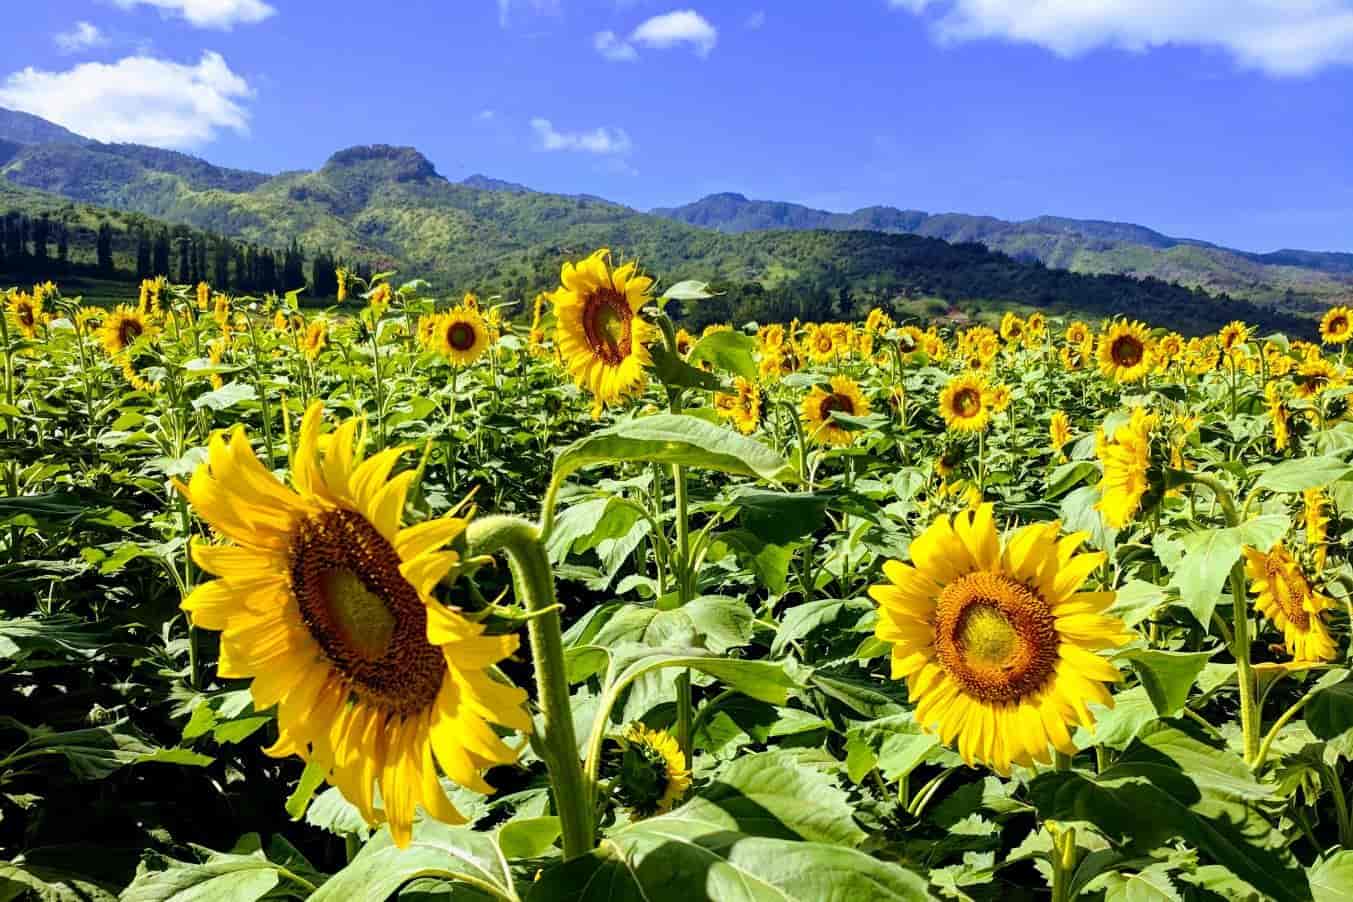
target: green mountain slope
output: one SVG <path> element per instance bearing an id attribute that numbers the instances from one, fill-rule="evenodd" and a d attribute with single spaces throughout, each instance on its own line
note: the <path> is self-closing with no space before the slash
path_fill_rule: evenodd
<path id="1" fill-rule="evenodd" d="M 751 200 L 737 193 L 714 194 L 683 207 L 654 209 L 652 214 L 733 234 L 764 229 L 866 229 L 920 235 L 955 242 L 975 241 L 1011 256 L 1084 273 L 1114 273 L 1157 278 L 1260 301 L 1325 305 L 1353 298 L 1353 255 L 1299 251 L 1253 254 L 1190 239 L 1174 238 L 1135 224 L 1045 216 L 1020 222 L 962 214 L 933 214 L 887 207 L 869 207 L 850 213 L 835 213 L 783 202 Z"/>

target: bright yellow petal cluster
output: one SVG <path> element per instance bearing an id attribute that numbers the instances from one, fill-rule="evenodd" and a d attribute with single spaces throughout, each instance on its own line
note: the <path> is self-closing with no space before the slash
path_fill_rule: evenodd
<path id="1" fill-rule="evenodd" d="M 983 431 L 989 423 L 992 411 L 989 389 L 982 377 L 975 373 L 966 373 L 951 379 L 939 395 L 939 411 L 948 428 L 953 431 L 974 433 Z"/>
<path id="2" fill-rule="evenodd" d="M 1250 548 L 1244 549 L 1246 574 L 1250 580 L 1250 590 L 1256 596 L 1255 608 L 1277 626 L 1283 633 L 1287 651 L 1297 662 L 1322 662 L 1335 660 L 1336 646 L 1323 617 L 1323 612 L 1333 607 L 1333 601 L 1313 590 L 1296 560 L 1281 541 L 1266 554 Z"/>
<path id="3" fill-rule="evenodd" d="M 830 378 L 828 390 L 819 385 L 814 387 L 802 403 L 802 416 L 809 440 L 822 444 L 841 446 L 852 444 L 857 433 L 836 423 L 832 416 L 835 411 L 850 416 L 867 416 L 871 409 L 856 382 L 843 374 Z"/>
<path id="4" fill-rule="evenodd" d="M 1107 439 L 1102 430 L 1098 433 L 1096 452 L 1103 466 L 1103 475 L 1098 487 L 1102 498 L 1095 506 L 1110 527 L 1121 528 L 1130 523 L 1140 507 L 1142 499 L 1149 487 L 1147 476 L 1151 461 L 1150 438 L 1158 418 L 1141 407 L 1133 408 L 1129 421 L 1115 430 L 1111 439 Z"/>

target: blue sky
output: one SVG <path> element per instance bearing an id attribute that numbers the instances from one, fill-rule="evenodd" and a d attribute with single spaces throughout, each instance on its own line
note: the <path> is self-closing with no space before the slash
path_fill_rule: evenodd
<path id="1" fill-rule="evenodd" d="M 543 190 L 596 194 L 640 208 L 680 204 L 718 190 L 845 210 L 871 204 L 1026 218 L 1044 213 L 1137 222 L 1166 232 L 1263 252 L 1281 247 L 1353 251 L 1353 0 L 839 0 L 830 4 L 805 0 L 386 0 L 48 0 L 7 19 L 7 52 L 0 66 L 0 106 L 24 108 L 94 137 L 179 147 L 218 163 L 267 171 L 317 167 L 339 147 L 375 142 L 416 145 L 450 179 L 480 172 Z"/>

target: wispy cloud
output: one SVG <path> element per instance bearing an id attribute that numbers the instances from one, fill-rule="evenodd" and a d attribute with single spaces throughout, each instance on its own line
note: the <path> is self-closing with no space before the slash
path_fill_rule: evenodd
<path id="1" fill-rule="evenodd" d="M 767 16 L 764 10 L 757 10 L 748 16 L 744 24 L 748 30 L 758 30 L 764 26 L 766 22 Z"/>
<path id="2" fill-rule="evenodd" d="M 167 15 L 180 17 L 195 27 L 229 30 L 238 24 L 256 24 L 274 15 L 277 11 L 263 0 L 111 0 L 115 5 L 127 11 L 141 5 L 157 8 Z"/>
<path id="3" fill-rule="evenodd" d="M 544 14 L 557 15 L 560 11 L 560 0 L 497 0 L 500 26 L 506 29 L 512 23 L 514 10 L 523 9 L 534 14 Z"/>
<path id="4" fill-rule="evenodd" d="M 57 33 L 54 37 L 55 44 L 62 53 L 77 53 L 85 50 L 104 45 L 108 43 L 106 36 L 94 25 L 85 21 L 78 21 L 69 31 Z"/>
<path id="5" fill-rule="evenodd" d="M 495 110 L 491 109 L 483 109 L 473 116 L 475 120 L 481 122 L 487 122 L 495 119 L 497 114 Z"/>
<path id="6" fill-rule="evenodd" d="M 707 56 L 717 44 L 718 30 L 695 10 L 675 11 L 653 17 L 643 22 L 632 31 L 626 40 L 611 31 L 601 31 L 594 36 L 594 48 L 607 60 L 629 62 L 639 58 L 635 44 L 657 49 L 664 49 L 689 44 L 700 58 Z"/>
<path id="7" fill-rule="evenodd" d="M 996 39 L 1035 44 L 1068 58 L 1105 46 L 1136 52 L 1169 45 L 1184 45 L 1225 50 L 1241 65 L 1277 76 L 1307 75 L 1333 65 L 1353 65 L 1353 0 L 1306 0 L 1288 3 L 1262 0 L 993 0 L 890 0 L 890 6 L 917 14 L 939 11 L 932 23 L 933 34 L 943 43 Z"/>
<path id="8" fill-rule="evenodd" d="M 104 141 L 144 143 L 169 148 L 191 148 L 210 142 L 221 128 L 243 133 L 248 131 L 248 112 L 239 102 L 253 96 L 253 91 L 244 79 L 231 70 L 220 53 L 204 52 L 196 66 L 142 56 L 126 57 L 112 64 L 84 63 L 62 72 L 41 71 L 30 67 L 8 76 L 0 86 L 0 105 L 21 110 L 46 118 L 81 134 Z"/>
<path id="9" fill-rule="evenodd" d="M 550 120 L 543 118 L 533 118 L 530 124 L 537 137 L 539 149 L 546 151 L 572 151 L 606 155 L 622 155 L 632 150 L 632 141 L 624 129 L 601 127 L 588 131 L 562 131 L 555 129 Z"/>

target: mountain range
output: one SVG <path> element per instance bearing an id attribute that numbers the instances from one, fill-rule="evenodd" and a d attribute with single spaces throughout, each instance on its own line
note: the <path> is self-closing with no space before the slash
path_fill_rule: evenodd
<path id="1" fill-rule="evenodd" d="M 338 151 L 317 170 L 271 174 L 221 167 L 189 155 L 140 145 L 98 143 L 28 114 L 0 110 L 0 202 L 51 215 L 93 217 L 133 214 L 275 248 L 292 243 L 456 286 L 525 297 L 554 283 L 561 261 L 607 245 L 672 279 L 698 278 L 714 282 L 725 295 L 704 307 L 701 316 L 850 315 L 876 302 L 924 315 L 997 309 L 1012 305 L 1091 314 L 1152 316 L 1182 329 L 1203 329 L 1237 316 L 1291 330 L 1310 326 L 1300 320 L 1353 295 L 1353 255 L 1295 251 L 1256 255 L 1166 236 L 1137 225 L 1043 217 L 1018 224 L 987 217 L 872 207 L 848 215 L 720 193 L 680 208 L 644 212 L 594 196 L 551 194 L 480 174 L 451 182 L 414 148 L 370 145 Z"/>

